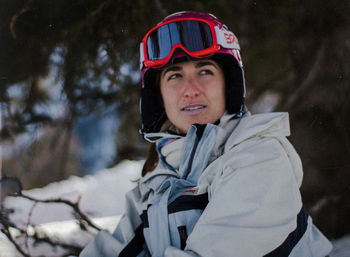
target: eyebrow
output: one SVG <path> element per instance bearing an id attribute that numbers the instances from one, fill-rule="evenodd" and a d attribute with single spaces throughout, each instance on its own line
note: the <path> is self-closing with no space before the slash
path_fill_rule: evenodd
<path id="1" fill-rule="evenodd" d="M 167 72 L 175 71 L 179 71 L 183 69 L 179 66 L 175 66 L 177 65 L 173 66 L 172 66 L 165 69 L 162 75 L 163 78 Z"/>
<path id="2" fill-rule="evenodd" d="M 207 65 L 211 65 L 215 67 L 215 68 L 219 68 L 218 67 L 214 62 L 204 61 L 198 61 L 195 65 L 196 68 L 200 68 Z M 176 65 L 172 65 L 174 66 L 171 66 L 165 69 L 162 75 L 163 78 L 167 72 L 176 71 L 181 71 L 182 69 L 182 67 Z"/>
<path id="3" fill-rule="evenodd" d="M 198 68 L 208 65 L 211 65 L 217 68 L 218 68 L 216 64 L 214 62 L 204 61 L 200 61 L 196 63 L 195 67 Z"/>

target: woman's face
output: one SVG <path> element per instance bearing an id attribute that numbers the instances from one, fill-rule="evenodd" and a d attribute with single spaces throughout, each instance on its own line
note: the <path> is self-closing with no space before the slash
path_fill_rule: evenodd
<path id="1" fill-rule="evenodd" d="M 166 68 L 161 72 L 160 85 L 161 93 L 164 104 L 165 111 L 170 122 L 183 133 L 187 133 L 191 124 L 201 124 L 214 123 L 225 113 L 225 84 L 223 72 L 219 65 L 215 61 L 209 60 L 200 60 L 198 61 L 190 61 L 174 64 Z"/>

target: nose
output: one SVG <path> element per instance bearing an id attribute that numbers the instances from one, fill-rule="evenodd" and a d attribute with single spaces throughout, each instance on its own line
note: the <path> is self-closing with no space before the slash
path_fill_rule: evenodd
<path id="1" fill-rule="evenodd" d="M 192 98 L 198 96 L 200 93 L 198 86 L 196 82 L 193 78 L 188 78 L 185 83 L 184 90 L 184 97 L 188 98 Z"/>

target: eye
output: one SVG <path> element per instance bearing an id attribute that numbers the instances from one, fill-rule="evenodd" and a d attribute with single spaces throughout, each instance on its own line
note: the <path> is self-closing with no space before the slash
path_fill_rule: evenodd
<path id="1" fill-rule="evenodd" d="M 209 69 L 202 69 L 204 70 L 200 70 L 200 74 L 203 75 L 212 75 L 213 73 L 214 72 Z"/>
<path id="2" fill-rule="evenodd" d="M 170 74 L 167 78 L 168 81 L 174 79 L 181 77 L 181 74 L 179 73 L 173 73 L 175 74 Z"/>

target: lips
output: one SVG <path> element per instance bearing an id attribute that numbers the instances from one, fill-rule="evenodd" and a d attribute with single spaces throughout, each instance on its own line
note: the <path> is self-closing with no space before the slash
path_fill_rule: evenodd
<path id="1" fill-rule="evenodd" d="M 182 108 L 181 107 L 181 112 L 192 115 L 201 113 L 202 112 L 206 110 L 207 106 L 208 105 L 198 104 L 191 104 L 186 106 Z"/>

